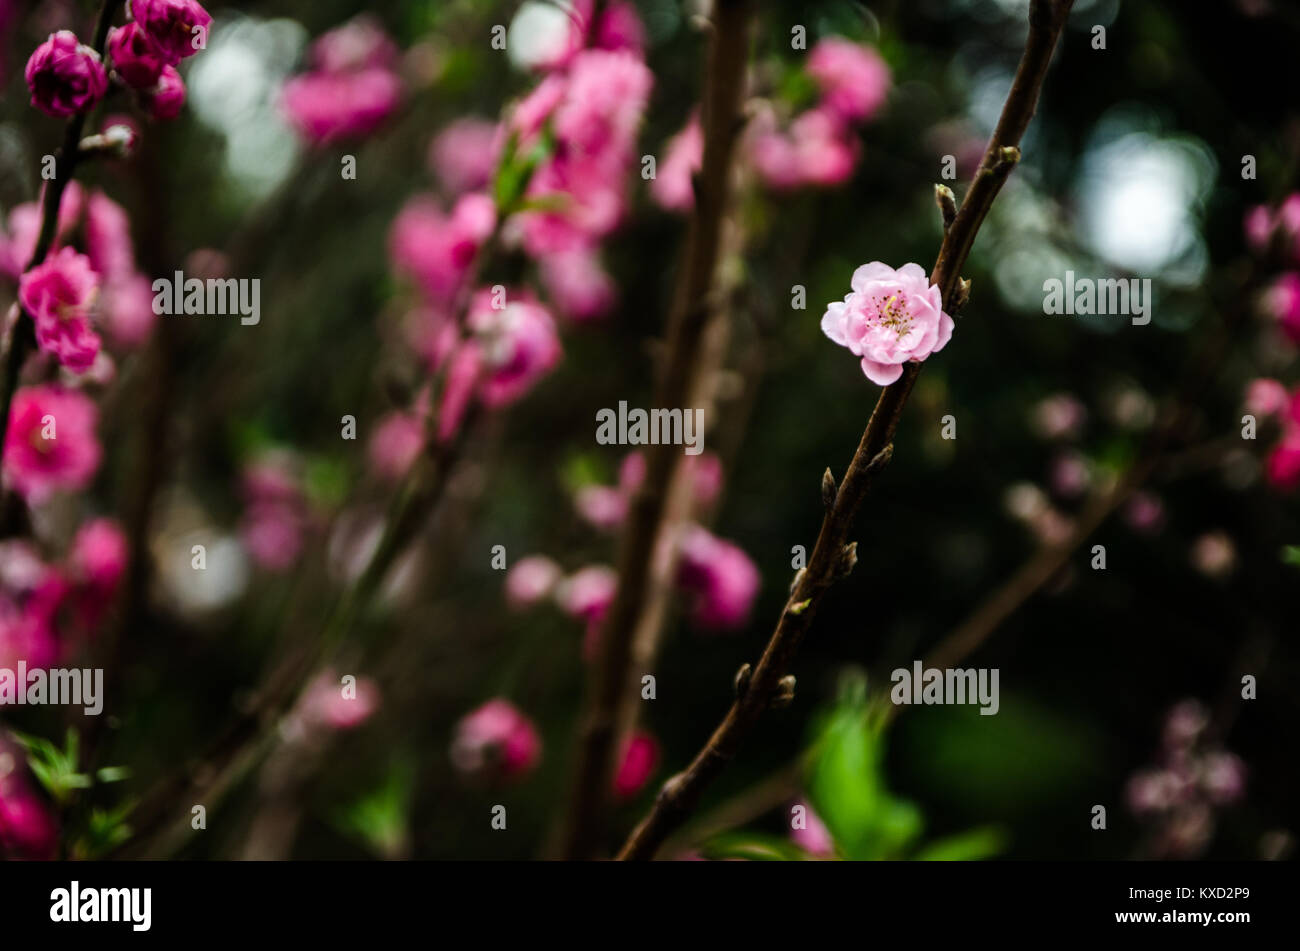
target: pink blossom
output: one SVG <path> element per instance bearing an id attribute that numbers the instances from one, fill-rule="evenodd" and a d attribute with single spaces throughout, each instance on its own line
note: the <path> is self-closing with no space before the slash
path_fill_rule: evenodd
<path id="1" fill-rule="evenodd" d="M 1248 384 L 1245 397 L 1245 405 L 1248 412 L 1259 417 L 1267 417 L 1282 414 L 1291 404 L 1291 397 L 1284 385 L 1277 380 L 1264 378 L 1257 378 Z"/>
<path id="2" fill-rule="evenodd" d="M 1243 229 L 1248 245 L 1257 252 L 1261 252 L 1267 249 L 1270 241 L 1275 223 L 1271 211 L 1267 205 L 1262 204 L 1252 207 L 1246 214 L 1243 224 Z"/>
<path id="3" fill-rule="evenodd" d="M 33 52 L 26 65 L 25 78 L 31 93 L 31 104 L 53 118 L 66 118 L 92 106 L 103 97 L 107 89 L 107 75 L 98 54 L 88 46 L 81 44 L 74 33 L 63 29 L 53 34 Z"/>
<path id="4" fill-rule="evenodd" d="M 823 93 L 823 105 L 843 119 L 849 121 L 862 121 L 870 118 L 884 102 L 890 86 L 890 70 L 875 50 L 839 37 L 829 37 L 820 41 L 809 53 L 807 71 L 821 86 Z"/>
<path id="5" fill-rule="evenodd" d="M 1077 453 L 1059 454 L 1052 462 L 1050 480 L 1053 491 L 1065 498 L 1075 498 L 1086 491 L 1091 481 L 1091 473 L 1086 458 Z"/>
<path id="6" fill-rule="evenodd" d="M 465 117 L 450 124 L 432 140 L 429 151 L 429 164 L 448 193 L 457 194 L 485 187 L 491 179 L 498 163 L 503 143 L 502 129 L 498 123 L 475 117 Z"/>
<path id="7" fill-rule="evenodd" d="M 55 859 L 58 835 L 54 818 L 51 812 L 36 795 L 25 778 L 24 757 L 23 750 L 0 734 L 0 857 L 42 861 Z"/>
<path id="8" fill-rule="evenodd" d="M 43 188 L 40 201 L 22 203 L 11 208 L 8 220 L 8 237 L 0 240 L 0 269 L 12 277 L 19 278 L 30 262 L 34 252 L 42 222 L 44 193 Z M 81 218 L 84 205 L 84 192 L 79 183 L 74 180 L 67 183 L 60 204 L 57 227 L 51 251 L 58 250 L 76 228 Z"/>
<path id="9" fill-rule="evenodd" d="M 125 209 L 96 188 L 89 193 L 86 203 L 85 224 L 87 254 L 91 266 L 104 281 L 112 281 L 126 277 L 134 271 L 135 263 L 130 221 Z"/>
<path id="10" fill-rule="evenodd" d="M 520 778 L 531 772 L 540 760 L 542 749 L 541 738 L 531 721 L 505 699 L 495 698 L 463 717 L 457 725 L 450 752 L 451 760 L 456 769 L 467 776 L 510 780 Z"/>
<path id="11" fill-rule="evenodd" d="M 1288 338 L 1294 342 L 1300 343 L 1300 272 L 1287 272 L 1280 275 L 1265 294 L 1265 303 L 1268 310 L 1277 321 Z"/>
<path id="12" fill-rule="evenodd" d="M 95 435 L 98 413 L 95 403 L 81 393 L 54 385 L 39 385 L 21 388 L 14 397 L 4 450 L 4 475 L 15 490 L 33 504 L 41 503 L 57 490 L 79 490 L 88 485 L 100 463 L 101 449 Z"/>
<path id="13" fill-rule="evenodd" d="M 1266 461 L 1265 473 L 1268 481 L 1274 488 L 1285 491 L 1293 490 L 1300 485 L 1300 428 L 1291 428 L 1272 449 Z"/>
<path id="14" fill-rule="evenodd" d="M 92 364 L 100 346 L 100 339 L 91 328 L 90 313 L 98 287 L 98 278 L 87 257 L 65 246 L 43 262 L 22 275 L 19 286 L 19 300 L 34 319 L 37 342 L 41 348 L 57 357 L 60 363 L 73 370 L 83 371 Z"/>
<path id="15" fill-rule="evenodd" d="M 148 89 L 157 83 L 165 62 L 159 49 L 151 37 L 136 22 L 131 22 L 112 30 L 108 37 L 106 51 L 115 73 L 129 86 L 136 89 Z"/>
<path id="16" fill-rule="evenodd" d="M 206 39 L 206 32 L 212 21 L 211 15 L 195 0 L 130 0 L 130 11 L 134 20 L 152 40 L 163 60 L 173 66 L 204 48 L 200 38 Z"/>
<path id="17" fill-rule="evenodd" d="M 684 212 L 694 207 L 693 175 L 701 168 L 704 144 L 702 128 L 697 114 L 693 114 L 684 128 L 668 142 L 663 160 L 658 165 L 655 178 L 649 186 L 650 196 L 661 207 L 669 211 Z"/>
<path id="18" fill-rule="evenodd" d="M 856 356 L 860 356 L 863 372 L 875 384 L 886 386 L 898 380 L 906 362 L 923 360 L 944 347 L 951 337 L 954 326 L 952 318 L 943 312 L 939 287 L 930 285 L 923 268 L 911 262 L 896 270 L 880 262 L 872 262 L 857 268 L 851 280 L 852 291 L 843 301 L 829 304 L 821 323 L 822 330 L 833 342 L 846 347 Z"/>
<path id="19" fill-rule="evenodd" d="M 1232 572 L 1236 563 L 1236 548 L 1230 537 L 1222 531 L 1215 531 L 1204 534 L 1197 538 L 1193 544 L 1191 555 L 1192 564 L 1200 572 L 1212 578 L 1223 578 Z M 1300 447 L 1296 453 L 1300 457 Z"/>
<path id="20" fill-rule="evenodd" d="M 450 216 L 444 215 L 435 199 L 426 195 L 418 196 L 408 201 L 396 218 L 390 231 L 389 252 L 396 270 L 415 279 L 425 293 L 435 302 L 451 301 L 469 275 L 479 250 L 491 235 L 496 221 L 495 206 L 489 197 L 481 193 L 469 193 L 458 200 Z"/>
<path id="21" fill-rule="evenodd" d="M 138 347 L 148 339 L 158 318 L 153 306 L 154 296 L 151 283 L 148 278 L 138 273 L 132 273 L 114 281 L 102 290 L 101 320 L 113 343 L 120 347 L 130 349 Z"/>
<path id="22" fill-rule="evenodd" d="M 636 55 L 626 52 L 587 50 L 576 57 L 569 72 L 565 97 L 554 113 L 555 133 L 566 149 L 587 156 L 621 152 L 632 145 L 653 85 L 653 76 L 644 62 Z"/>
<path id="23" fill-rule="evenodd" d="M 634 4 L 628 0 L 615 0 L 606 4 L 603 14 L 594 27 L 591 45 L 596 48 L 610 51 L 626 50 L 642 56 L 646 43 L 645 28 Z"/>
<path id="24" fill-rule="evenodd" d="M 526 149 L 532 145 L 546 122 L 566 95 L 567 89 L 567 80 L 561 75 L 552 75 L 547 77 L 514 106 L 509 119 L 510 129 L 518 135 L 520 149 Z"/>
<path id="25" fill-rule="evenodd" d="M 396 482 L 403 478 L 423 448 L 425 439 L 424 422 L 418 414 L 397 410 L 385 416 L 379 423 L 369 443 L 369 458 L 372 469 L 385 481 Z"/>
<path id="26" fill-rule="evenodd" d="M 1240 799 L 1245 789 L 1246 772 L 1244 764 L 1236 755 L 1226 752 L 1216 752 L 1207 755 L 1202 762 L 1201 786 L 1207 797 L 1214 805 L 1227 805 Z"/>
<path id="27" fill-rule="evenodd" d="M 1032 421 L 1034 428 L 1041 437 L 1048 439 L 1070 439 L 1077 438 L 1087 415 L 1086 409 L 1080 401 L 1071 395 L 1062 393 L 1046 397 L 1035 406 Z"/>
<path id="28" fill-rule="evenodd" d="M 724 478 L 721 460 L 715 453 L 705 452 L 697 456 L 687 456 L 688 465 L 692 470 L 692 485 L 695 504 L 699 509 L 706 509 L 716 501 L 721 492 Z"/>
<path id="29" fill-rule="evenodd" d="M 1144 491 L 1137 491 L 1126 505 L 1124 512 L 1125 520 L 1136 532 L 1151 533 L 1158 531 L 1164 522 L 1165 514 L 1164 504 L 1158 496 Z"/>
<path id="30" fill-rule="evenodd" d="M 368 720 L 379 706 L 380 696 L 378 687 L 372 679 L 365 677 L 355 677 L 354 681 L 345 684 L 335 670 L 327 669 L 319 674 L 305 689 L 299 702 L 298 713 L 306 726 L 334 730 L 348 730 L 356 728 Z"/>
<path id="31" fill-rule="evenodd" d="M 803 808 L 802 829 L 792 824 L 791 831 L 791 838 L 798 847 L 810 855 L 818 857 L 831 857 L 835 855 L 835 843 L 828 829 L 809 803 L 801 800 L 793 805 Z"/>
<path id="32" fill-rule="evenodd" d="M 487 407 L 498 407 L 517 400 L 558 363 L 562 353 L 554 322 L 549 313 L 526 292 L 507 293 L 504 306 L 494 306 L 497 301 L 493 292 L 484 290 L 476 293 L 471 303 L 466 320 L 469 330 L 475 335 L 481 349 L 483 363 L 480 398 Z"/>
<path id="33" fill-rule="evenodd" d="M 104 595 L 109 595 L 114 591 L 125 572 L 128 561 L 128 545 L 126 537 L 119 523 L 111 518 L 98 518 L 85 523 L 77 532 L 72 542 L 69 560 L 71 575 L 77 581 Z"/>
<path id="34" fill-rule="evenodd" d="M 311 63 L 316 70 L 328 73 L 352 72 L 374 67 L 393 68 L 400 52 L 375 16 L 364 13 L 323 34 L 311 46 Z"/>
<path id="35" fill-rule="evenodd" d="M 701 629 L 730 630 L 743 626 L 747 621 L 760 585 L 760 576 L 757 568 L 742 549 L 732 543 L 716 537 L 697 524 L 685 529 L 680 540 L 680 558 L 677 580 L 679 585 L 694 596 L 692 619 Z"/>
<path id="36" fill-rule="evenodd" d="M 621 799 L 627 799 L 637 794 L 653 774 L 660 758 L 659 744 L 653 735 L 643 730 L 637 730 L 629 737 L 624 747 L 621 761 L 614 777 L 613 788 L 614 795 Z"/>
<path id="37" fill-rule="evenodd" d="M 603 565 L 591 565 L 581 569 L 562 581 L 556 589 L 556 601 L 565 613 L 586 622 L 600 622 L 612 603 L 617 586 L 617 575 L 613 568 Z"/>
<path id="38" fill-rule="evenodd" d="M 307 523 L 306 501 L 293 467 L 293 458 L 286 453 L 271 451 L 262 454 L 244 469 L 242 490 L 246 505 L 240 528 L 240 536 L 245 548 L 256 564 L 270 571 L 283 572 L 294 564 L 302 550 Z"/>
<path id="39" fill-rule="evenodd" d="M 859 146 L 845 122 L 836 115 L 825 109 L 812 109 L 796 118 L 787 133 L 777 129 L 775 115 L 769 111 L 760 113 L 751 124 L 747 145 L 750 162 L 768 187 L 781 191 L 808 185 L 819 186 L 834 186 L 848 180 L 857 161 Z"/>
<path id="40" fill-rule="evenodd" d="M 0 557 L 6 560 L 4 577 L 0 577 L 0 668 L 15 669 L 20 661 L 32 668 L 45 668 L 56 662 L 61 650 L 54 624 L 57 611 L 69 587 L 57 571 L 42 563 L 24 542 L 0 543 Z"/>
<path id="41" fill-rule="evenodd" d="M 532 606 L 550 595 L 561 578 L 561 569 L 553 560 L 541 555 L 532 555 L 515 562 L 507 571 L 505 582 L 505 594 L 508 605 L 515 610 Z"/>
<path id="42" fill-rule="evenodd" d="M 154 120 L 165 121 L 175 119 L 183 108 L 186 98 L 186 89 L 182 78 L 177 70 L 172 66 L 165 66 L 161 72 L 158 81 L 153 87 L 139 91 L 139 96 L 142 106 Z"/>
<path id="43" fill-rule="evenodd" d="M 403 323 L 404 336 L 410 346 L 431 371 L 440 368 L 456 346 L 459 338 L 455 323 L 442 306 L 427 304 L 415 307 L 404 316 Z"/>
<path id="44" fill-rule="evenodd" d="M 457 348 L 450 359 L 438 409 L 438 438 L 440 443 L 447 443 L 459 430 L 479 382 L 483 364 L 482 349 L 477 341 L 468 341 Z"/>
<path id="45" fill-rule="evenodd" d="M 321 146 L 371 135 L 399 107 L 402 90 L 398 76 L 384 68 L 368 68 L 359 71 L 340 74 L 315 72 L 301 75 L 287 81 L 282 90 L 281 105 L 290 123 L 310 145 Z"/>
<path id="46" fill-rule="evenodd" d="M 602 266 L 598 255 L 592 250 L 582 248 L 545 255 L 539 259 L 540 276 L 548 292 L 560 311 L 577 320 L 590 320 L 606 314 L 613 307 L 617 294 L 613 280 Z"/>
<path id="47" fill-rule="evenodd" d="M 621 524 L 626 515 L 628 499 L 618 488 L 601 485 L 589 485 L 581 488 L 575 493 L 574 499 L 575 509 L 584 520 L 597 529 L 606 531 L 614 528 Z"/>

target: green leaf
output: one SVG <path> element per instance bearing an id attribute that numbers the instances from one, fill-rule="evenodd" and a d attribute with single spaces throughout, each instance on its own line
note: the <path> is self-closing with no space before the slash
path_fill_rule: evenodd
<path id="1" fill-rule="evenodd" d="M 809 859 L 809 855 L 791 841 L 770 835 L 746 832 L 736 832 L 717 836 L 701 846 L 699 852 L 702 857 L 712 860 L 737 859 L 756 861 L 800 861 Z"/>
<path id="2" fill-rule="evenodd" d="M 971 861 L 989 858 L 1002 851 L 1006 843 L 1006 836 L 998 827 L 980 827 L 950 837 L 932 841 L 919 850 L 914 858 L 919 861 Z"/>
<path id="3" fill-rule="evenodd" d="M 1281 560 L 1285 563 L 1289 565 L 1300 567 L 1300 545 L 1288 545 L 1283 547 L 1281 554 Z"/>

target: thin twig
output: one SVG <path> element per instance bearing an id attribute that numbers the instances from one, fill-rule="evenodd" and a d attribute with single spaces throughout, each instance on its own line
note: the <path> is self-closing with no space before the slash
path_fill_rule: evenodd
<path id="1" fill-rule="evenodd" d="M 920 370 L 920 363 L 909 364 L 900 379 L 882 392 L 851 463 L 826 512 L 811 559 L 799 577 L 760 660 L 720 725 L 688 767 L 665 783 L 648 815 L 634 830 L 617 857 L 624 860 L 651 859 L 662 843 L 691 813 L 704 789 L 733 757 L 778 692 L 793 659 L 810 626 L 822 596 L 851 566 L 853 554 L 846 537 L 878 471 L 888 463 L 899 418 Z M 1046 72 L 1073 0 L 1034 0 L 1030 10 L 1028 41 L 997 126 L 967 196 L 945 236 L 930 281 L 941 289 L 945 311 L 950 312 L 958 294 L 961 272 L 980 226 L 1004 182 L 1019 159 L 1019 142 L 1034 113 Z"/>

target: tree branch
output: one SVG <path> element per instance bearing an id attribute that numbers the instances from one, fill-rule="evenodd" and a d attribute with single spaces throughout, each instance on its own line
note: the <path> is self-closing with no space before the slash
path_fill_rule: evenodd
<path id="1" fill-rule="evenodd" d="M 673 301 L 669 325 L 667 358 L 656 393 L 655 407 L 690 409 L 701 399 L 702 384 L 708 376 L 709 339 L 716 334 L 722 238 L 731 201 L 734 154 L 740 129 L 752 19 L 751 0 L 717 0 L 709 43 L 702 108 L 704 148 L 701 170 L 695 181 L 695 203 Z M 633 720 L 636 708 L 628 701 L 633 686 L 635 640 L 654 590 L 654 556 L 666 530 L 673 485 L 680 480 L 683 456 L 679 446 L 648 446 L 645 477 L 632 502 L 620 544 L 617 591 L 601 631 L 587 712 L 582 729 L 574 792 L 568 810 L 561 851 L 566 858 L 590 858 L 602 834 L 617 751 Z"/>
<path id="2" fill-rule="evenodd" d="M 879 470 L 890 460 L 895 429 L 922 365 L 910 363 L 899 380 L 883 390 L 848 469 L 824 517 L 812 556 L 796 583 L 772 635 L 747 684 L 701 751 L 684 771 L 667 780 L 650 811 L 630 836 L 617 857 L 623 860 L 651 859 L 664 840 L 690 815 L 704 789 L 738 751 L 740 746 L 777 694 L 793 658 L 806 635 L 823 594 L 846 572 L 846 535 Z M 950 312 L 959 293 L 960 274 L 981 224 L 1006 179 L 1019 160 L 1019 143 L 1036 109 L 1039 92 L 1073 0 L 1033 0 L 1028 39 L 1001 117 L 967 196 L 945 235 L 930 281 L 941 289 L 945 311 Z"/>

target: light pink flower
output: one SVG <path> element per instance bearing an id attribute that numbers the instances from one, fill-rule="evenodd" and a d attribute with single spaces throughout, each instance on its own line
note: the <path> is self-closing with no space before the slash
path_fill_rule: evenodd
<path id="1" fill-rule="evenodd" d="M 1136 531 L 1144 533 L 1154 533 L 1162 527 L 1165 516 L 1164 504 L 1158 496 L 1144 491 L 1137 491 L 1125 507 L 1124 515 L 1125 521 Z"/>
<path id="2" fill-rule="evenodd" d="M 943 310 L 939 287 L 930 285 L 923 269 L 912 262 L 896 270 L 880 262 L 872 262 L 858 268 L 851 279 L 852 292 L 842 301 L 829 304 L 821 323 L 822 330 L 830 339 L 860 357 L 863 372 L 875 384 L 886 386 L 898 380 L 906 362 L 923 360 L 946 345 L 952 334 L 955 322 Z"/>
<path id="3" fill-rule="evenodd" d="M 628 499 L 618 488 L 604 485 L 587 485 L 579 489 L 574 496 L 575 509 L 584 520 L 597 529 L 604 531 L 610 530 L 622 523 L 627 511 Z"/>
<path id="4" fill-rule="evenodd" d="M 174 66 L 165 66 L 161 72 L 157 83 L 149 89 L 140 90 L 139 96 L 142 106 L 153 119 L 163 121 L 175 119 L 183 108 L 186 98 L 186 89 L 182 78 Z"/>
<path id="5" fill-rule="evenodd" d="M 457 725 L 450 752 L 451 761 L 458 771 L 470 777 L 509 780 L 521 778 L 531 772 L 540 761 L 542 749 L 541 738 L 530 720 L 505 699 L 495 698 L 463 717 Z"/>
<path id="6" fill-rule="evenodd" d="M 1091 472 L 1086 458 L 1076 452 L 1066 452 L 1056 456 L 1051 465 L 1050 484 L 1056 493 L 1065 498 L 1074 498 L 1083 494 L 1088 488 L 1091 482 Z"/>
<path id="7" fill-rule="evenodd" d="M 127 277 L 134 272 L 135 262 L 130 221 L 124 208 L 96 188 L 90 192 L 86 201 L 85 226 L 87 255 L 91 266 L 106 283 Z"/>
<path id="8" fill-rule="evenodd" d="M 556 589 L 556 601 L 566 614 L 589 623 L 599 623 L 604 617 L 613 600 L 617 586 L 617 575 L 613 568 L 603 565 L 591 565 L 581 569 L 562 581 Z"/>
<path id="9" fill-rule="evenodd" d="M 355 682 L 345 685 L 339 675 L 331 668 L 319 674 L 306 688 L 299 702 L 298 712 L 305 726 L 333 730 L 348 730 L 356 728 L 368 720 L 379 706 L 380 694 L 377 684 L 368 677 L 356 677 Z"/>
<path id="10" fill-rule="evenodd" d="M 1198 537 L 1193 544 L 1191 555 L 1192 564 L 1200 572 L 1212 578 L 1224 578 L 1234 570 L 1237 558 L 1236 547 L 1229 536 L 1221 531 L 1212 531 Z M 1296 463 L 1300 470 L 1300 457 Z M 1300 446 L 1296 454 L 1300 456 Z"/>
<path id="11" fill-rule="evenodd" d="M 89 483 L 99 465 L 102 451 L 94 433 L 99 413 L 94 403 L 81 393 L 54 385 L 39 385 L 19 389 L 14 398 L 4 448 L 4 475 L 15 490 L 33 504 L 40 504 L 57 490 L 80 490 Z"/>
<path id="12" fill-rule="evenodd" d="M 622 152 L 632 145 L 653 85 L 653 77 L 647 66 L 637 55 L 627 52 L 588 50 L 576 56 L 569 73 L 565 97 L 554 113 L 555 133 L 566 149 L 588 156 Z"/>
<path id="13" fill-rule="evenodd" d="M 376 17 L 368 13 L 362 13 L 343 24 L 321 35 L 312 44 L 310 58 L 314 69 L 328 73 L 352 72 L 374 67 L 393 68 L 400 52 Z"/>
<path id="14" fill-rule="evenodd" d="M 582 248 L 545 255 L 539 259 L 540 276 L 550 296 L 560 311 L 577 320 L 591 320 L 607 314 L 614 304 L 617 294 L 613 280 L 603 268 L 599 257 L 594 250 Z"/>
<path id="15" fill-rule="evenodd" d="M 307 504 L 294 469 L 293 457 L 284 452 L 267 451 L 245 467 L 242 478 L 242 490 L 246 506 L 240 525 L 241 541 L 255 563 L 271 572 L 283 572 L 294 564 L 303 548 L 307 522 Z"/>
<path id="16" fill-rule="evenodd" d="M 158 319 L 153 307 L 154 295 L 150 279 L 138 273 L 132 273 L 116 280 L 102 290 L 101 320 L 113 343 L 122 348 L 131 349 L 138 347 L 148 339 Z"/>
<path id="17" fill-rule="evenodd" d="M 751 124 L 747 145 L 750 162 L 768 187 L 780 191 L 809 185 L 827 187 L 841 184 L 850 178 L 859 154 L 859 145 L 844 120 L 826 109 L 812 109 L 798 116 L 791 125 L 788 133 L 777 129 L 775 115 L 769 111 L 760 113 Z"/>
<path id="18" fill-rule="evenodd" d="M 885 101 L 891 82 L 890 70 L 875 50 L 839 37 L 829 37 L 820 41 L 809 53 L 807 71 L 823 89 L 823 105 L 846 121 L 861 121 L 871 118 Z"/>
<path id="19" fill-rule="evenodd" d="M 1070 439 L 1077 438 L 1087 416 L 1086 408 L 1079 400 L 1069 394 L 1062 393 L 1046 397 L 1035 406 L 1032 418 L 1033 427 L 1040 436 L 1047 439 Z"/>
<path id="20" fill-rule="evenodd" d="M 1246 214 L 1243 224 L 1243 229 L 1247 243 L 1255 252 L 1261 252 L 1267 249 L 1271 238 L 1275 222 L 1270 209 L 1267 205 L 1262 204 L 1252 207 Z"/>
<path id="21" fill-rule="evenodd" d="M 372 469 L 385 481 L 396 482 L 403 478 L 424 447 L 424 422 L 418 414 L 404 411 L 395 411 L 387 415 L 379 422 L 369 443 L 369 458 Z"/>
<path id="22" fill-rule="evenodd" d="M 455 195 L 485 187 L 490 181 L 498 163 L 504 140 L 500 125 L 492 121 L 475 117 L 465 117 L 450 124 L 432 140 L 428 157 L 430 167 L 448 192 Z"/>
<path id="23" fill-rule="evenodd" d="M 663 160 L 658 165 L 655 178 L 649 186 L 650 197 L 661 207 L 670 211 L 685 212 L 694 207 L 693 175 L 701 168 L 704 144 L 702 128 L 697 114 L 693 114 L 684 128 L 668 142 Z"/>
<path id="24" fill-rule="evenodd" d="M 1285 272 L 1276 279 L 1265 295 L 1266 308 L 1278 322 L 1282 330 L 1291 341 L 1300 343 L 1300 272 Z"/>
<path id="25" fill-rule="evenodd" d="M 63 29 L 53 34 L 33 52 L 26 65 L 25 78 L 31 93 L 31 104 L 48 115 L 58 118 L 69 117 L 97 103 L 107 91 L 107 75 L 99 56 L 91 47 L 81 44 L 74 33 Z"/>
<path id="26" fill-rule="evenodd" d="M 835 843 L 828 829 L 809 803 L 805 801 L 800 801 L 794 804 L 803 808 L 803 828 L 798 828 L 792 825 L 790 834 L 793 842 L 805 852 L 813 856 L 825 858 L 835 856 Z"/>
<path id="27" fill-rule="evenodd" d="M 692 620 L 699 627 L 712 630 L 731 630 L 743 626 L 747 621 L 761 582 L 758 569 L 742 549 L 732 543 L 716 537 L 696 524 L 685 529 L 680 540 L 680 556 L 677 583 L 694 597 Z"/>
<path id="28" fill-rule="evenodd" d="M 376 131 L 399 106 L 402 92 L 401 82 L 397 75 L 384 68 L 369 68 L 358 71 L 340 74 L 318 72 L 300 75 L 287 81 L 282 90 L 281 105 L 290 123 L 310 145 L 323 146 L 342 140 L 362 138 Z"/>
<path id="29" fill-rule="evenodd" d="M 495 206 L 489 197 L 481 193 L 469 193 L 458 200 L 450 216 L 444 215 L 435 199 L 428 195 L 417 196 L 408 201 L 394 221 L 389 238 L 389 254 L 396 270 L 413 278 L 433 302 L 447 302 L 454 298 L 469 274 L 479 250 L 492 234 L 496 219 Z"/>
<path id="30" fill-rule="evenodd" d="M 91 328 L 90 316 L 99 282 L 88 258 L 65 246 L 43 262 L 22 275 L 19 286 L 19 298 L 23 306 L 33 316 L 37 341 L 42 349 L 54 355 L 62 364 L 75 371 L 83 371 L 91 365 L 100 348 L 100 339 Z"/>
<path id="31" fill-rule="evenodd" d="M 130 0 L 130 11 L 134 20 L 152 40 L 163 60 L 170 65 L 176 65 L 183 59 L 193 55 L 201 49 L 200 36 L 204 37 L 213 19 L 196 0 Z"/>
<path id="32" fill-rule="evenodd" d="M 138 23 L 130 22 L 121 27 L 115 28 L 109 33 L 106 50 L 107 55 L 114 71 L 126 85 L 136 89 L 148 89 L 158 82 L 163 66 L 167 64 L 157 45 Z"/>
<path id="33" fill-rule="evenodd" d="M 108 518 L 96 518 L 82 525 L 74 537 L 70 550 L 69 565 L 71 576 L 77 583 L 88 586 L 104 596 L 112 595 L 126 570 L 129 555 L 127 539 L 120 525 L 116 520 Z"/>
<path id="34" fill-rule="evenodd" d="M 477 339 L 483 362 L 479 396 L 485 406 L 498 407 L 517 400 L 560 361 L 562 351 L 554 322 L 549 313 L 526 292 L 507 292 L 503 308 L 494 307 L 494 293 L 483 289 L 475 294 L 466 317 L 467 326 Z"/>
<path id="35" fill-rule="evenodd" d="M 521 609 L 532 606 L 550 595 L 561 578 L 561 569 L 552 559 L 541 555 L 531 555 L 516 561 L 507 571 L 505 582 L 505 594 L 508 605 L 513 609 Z"/>
<path id="36" fill-rule="evenodd" d="M 1281 414 L 1290 406 L 1291 397 L 1283 383 L 1273 379 L 1259 378 L 1248 383 L 1245 398 L 1245 405 L 1248 412 L 1259 417 L 1267 417 Z"/>
<path id="37" fill-rule="evenodd" d="M 479 343 L 471 340 L 464 343 L 457 348 L 450 358 L 438 408 L 438 439 L 440 443 L 445 443 L 452 439 L 459 430 L 478 386 L 483 364 L 482 349 Z"/>
<path id="38" fill-rule="evenodd" d="M 643 730 L 636 730 L 628 739 L 623 751 L 621 760 L 613 781 L 613 792 L 618 799 L 629 799 L 642 789 L 653 774 L 660 760 L 660 749 L 659 744 L 653 735 Z"/>

